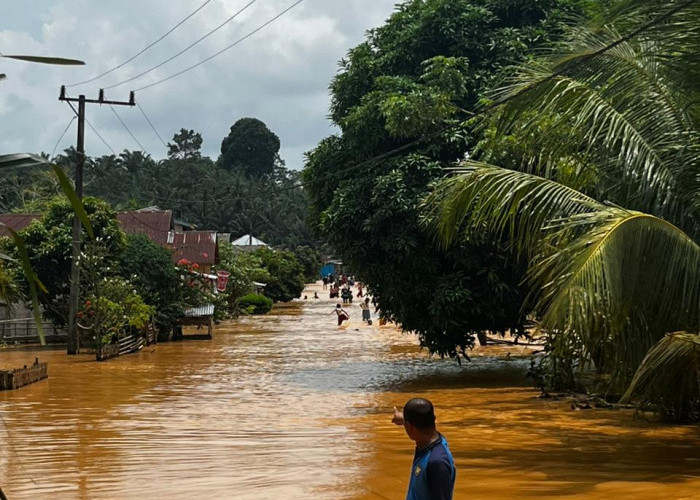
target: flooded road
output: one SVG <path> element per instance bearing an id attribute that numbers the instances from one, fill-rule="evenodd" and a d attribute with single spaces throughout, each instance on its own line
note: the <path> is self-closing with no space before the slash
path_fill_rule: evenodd
<path id="1" fill-rule="evenodd" d="M 160 344 L 133 355 L 97 364 L 92 356 L 67 357 L 63 351 L 0 351 L 0 369 L 30 364 L 36 356 L 49 363 L 49 379 L 13 392 L 0 392 L 0 485 L 10 500 L 248 499 L 391 500 L 404 498 L 413 449 L 402 428 L 391 425 L 391 408 L 418 394 L 435 402 L 439 429 L 448 437 L 458 468 L 455 499 L 700 499 L 700 426 L 659 426 L 635 419 L 631 412 L 600 410 L 572 411 L 566 402 L 540 401 L 523 376 L 528 362 L 515 359 L 493 360 L 486 351 L 462 368 L 449 360 L 433 359 L 419 351 L 415 337 L 397 332 L 392 326 L 363 325 L 357 305 L 350 306 L 351 321 L 340 329 L 325 291 L 319 300 L 298 301 L 278 308 L 268 316 L 245 318 L 217 326 L 214 340 Z"/>

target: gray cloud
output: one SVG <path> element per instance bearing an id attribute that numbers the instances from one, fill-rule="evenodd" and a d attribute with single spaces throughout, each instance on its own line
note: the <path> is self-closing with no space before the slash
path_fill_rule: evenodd
<path id="1" fill-rule="evenodd" d="M 395 0 L 307 0 L 283 18 L 213 60 L 177 78 L 137 93 L 137 98 L 166 142 L 183 126 L 203 133 L 205 154 L 217 157 L 222 139 L 237 119 L 249 115 L 263 120 L 281 139 L 283 156 L 291 168 L 301 168 L 303 154 L 333 130 L 327 118 L 329 102 L 328 85 L 336 73 L 338 60 L 363 39 L 365 31 L 381 24 L 393 11 Z M 89 0 L 36 0 L 3 6 L 3 29 L 0 33 L 0 52 L 72 57 L 86 60 L 86 67 L 54 67 L 0 59 L 0 71 L 9 77 L 0 84 L 0 153 L 51 151 L 72 116 L 72 111 L 57 99 L 60 85 L 84 80 L 122 63 L 170 28 L 205 0 L 178 2 L 167 0 L 121 0 L 116 9 L 113 2 Z M 96 98 L 98 89 L 131 77 L 163 61 L 203 35 L 245 5 L 249 0 L 214 0 L 177 31 L 131 63 L 98 81 L 68 89 L 69 95 L 85 94 Z M 137 80 L 107 91 L 108 98 L 127 100 L 128 91 L 155 82 L 204 59 L 240 38 L 291 4 L 292 0 L 259 0 L 234 21 L 174 61 Z M 88 118 L 115 151 L 139 148 L 107 107 L 88 106 Z M 138 110 L 124 107 L 116 110 L 148 152 L 158 159 L 165 155 L 165 149 Z M 110 152 L 88 127 L 86 134 L 86 150 L 93 157 Z M 75 143 L 74 125 L 60 143 L 59 150 Z"/>

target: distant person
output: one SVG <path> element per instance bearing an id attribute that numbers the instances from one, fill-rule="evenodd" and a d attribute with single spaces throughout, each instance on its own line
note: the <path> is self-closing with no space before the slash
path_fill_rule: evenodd
<path id="1" fill-rule="evenodd" d="M 314 297 L 312 298 L 316 299 L 320 299 L 320 298 L 317 293 L 318 292 L 314 292 Z"/>
<path id="2" fill-rule="evenodd" d="M 328 276 L 324 276 L 322 280 L 323 282 L 323 288 L 324 290 L 327 289 L 328 283 Z"/>
<path id="3" fill-rule="evenodd" d="M 413 398 L 406 403 L 401 413 L 395 406 L 392 422 L 397 425 L 403 425 L 407 435 L 416 445 L 406 500 L 452 500 L 456 474 L 456 470 L 453 458 L 446 440 L 436 429 L 433 404 L 428 400 L 421 398 Z"/>
<path id="4" fill-rule="evenodd" d="M 329 314 L 331 314 L 336 313 L 338 318 L 338 326 L 341 326 L 344 321 L 349 320 L 349 315 L 343 308 L 342 310 L 341 304 L 337 304 L 336 308 Z"/>
<path id="5" fill-rule="evenodd" d="M 358 291 L 356 296 L 359 298 L 363 297 L 363 287 L 362 283 L 358 283 Z"/>
<path id="6" fill-rule="evenodd" d="M 308 296 L 306 295 L 304 295 L 303 299 L 306 300 L 308 299 Z"/>
<path id="7" fill-rule="evenodd" d="M 362 312 L 362 320 L 368 322 L 366 323 L 371 324 L 371 319 L 370 306 L 369 304 L 370 300 L 369 298 L 365 298 L 365 300 L 360 303 L 360 308 Z"/>

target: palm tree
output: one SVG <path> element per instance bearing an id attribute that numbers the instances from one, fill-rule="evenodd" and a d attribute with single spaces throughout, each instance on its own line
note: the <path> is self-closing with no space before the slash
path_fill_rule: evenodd
<path id="1" fill-rule="evenodd" d="M 494 96 L 497 104 L 489 115 L 490 137 L 481 147 L 480 160 L 496 159 L 506 137 L 524 144 L 522 162 L 507 169 L 475 161 L 466 162 L 454 177 L 443 180 L 426 202 L 428 222 L 444 244 L 449 244 L 462 232 L 504 241 L 528 260 L 532 311 L 552 337 L 555 356 L 578 356 L 581 363 L 593 363 L 599 371 L 611 373 L 610 388 L 655 403 L 662 402 L 672 418 L 700 417 L 698 363 L 672 363 L 664 353 L 688 356 L 688 349 L 677 349 L 678 343 L 700 347 L 700 155 L 697 138 L 697 82 L 700 78 L 697 54 L 700 31 L 700 9 L 696 2 L 631 0 L 619 5 L 612 21 L 597 28 L 575 28 L 560 54 L 527 64 Z M 695 391 L 677 390 L 678 386 L 653 384 L 649 373 L 664 373 L 665 378 L 690 367 Z M 666 338 L 666 332 L 686 331 Z"/>

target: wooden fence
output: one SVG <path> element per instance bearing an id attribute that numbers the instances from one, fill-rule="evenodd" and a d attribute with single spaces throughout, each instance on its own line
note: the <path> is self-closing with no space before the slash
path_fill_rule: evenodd
<path id="1" fill-rule="evenodd" d="M 0 390 L 13 390 L 39 381 L 48 377 L 48 363 L 39 363 L 37 358 L 32 366 L 27 367 L 26 364 L 23 368 L 11 370 L 0 371 Z"/>

